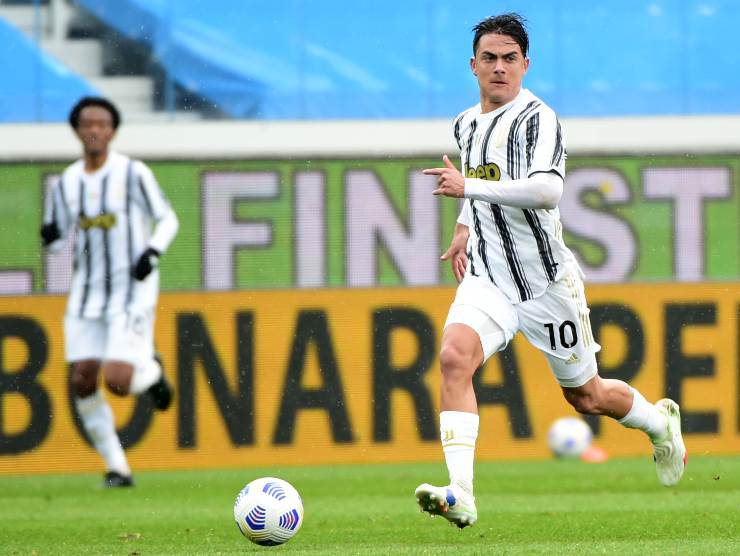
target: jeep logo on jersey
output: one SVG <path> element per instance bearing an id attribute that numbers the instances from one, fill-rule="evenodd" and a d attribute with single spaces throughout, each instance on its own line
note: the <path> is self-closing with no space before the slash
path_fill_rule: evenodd
<path id="1" fill-rule="evenodd" d="M 115 214 L 104 213 L 94 217 L 79 216 L 79 227 L 84 230 L 87 230 L 91 228 L 96 227 L 107 230 L 116 225 L 116 218 Z"/>
<path id="2" fill-rule="evenodd" d="M 499 166 L 494 163 L 489 163 L 484 165 L 479 165 L 475 168 L 471 168 L 466 163 L 465 168 L 465 176 L 469 178 L 476 178 L 494 181 L 500 181 L 501 173 Z"/>

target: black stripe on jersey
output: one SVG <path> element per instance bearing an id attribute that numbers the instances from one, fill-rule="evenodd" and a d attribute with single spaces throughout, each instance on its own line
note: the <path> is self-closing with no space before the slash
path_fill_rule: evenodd
<path id="1" fill-rule="evenodd" d="M 487 259 L 487 249 L 485 241 L 483 237 L 480 220 L 475 209 L 473 200 L 470 200 L 471 211 L 474 217 L 477 236 L 477 242 L 478 252 L 488 276 L 492 283 L 496 284 Z M 481 147 L 481 153 L 480 160 L 484 165 L 486 162 L 486 153 L 492 133 L 501 118 L 506 112 L 506 110 L 493 119 L 484 136 Z M 469 259 L 471 262 L 471 274 L 476 275 L 474 271 L 474 265 L 472 255 L 473 253 L 471 248 Z M 467 158 L 468 164 L 470 159 L 470 149 Z"/>
<path id="2" fill-rule="evenodd" d="M 473 138 L 475 131 L 477 127 L 477 120 L 472 120 L 470 127 L 470 132 L 468 138 L 467 152 L 465 158 L 465 162 L 469 164 L 473 143 Z M 463 171 L 464 173 L 464 168 Z"/>
<path id="3" fill-rule="evenodd" d="M 515 249 L 513 239 L 502 209 L 498 204 L 490 204 L 491 211 L 499 233 L 502 243 L 510 272 L 519 293 L 520 301 L 525 301 L 531 298 L 531 290 L 528 284 Z"/>
<path id="4" fill-rule="evenodd" d="M 90 238 L 90 233 L 89 229 L 80 229 L 83 241 L 81 251 L 85 258 L 85 278 L 82 297 L 79 312 L 79 317 L 83 317 L 85 308 L 88 300 L 90 287 L 91 269 Z M 80 179 L 79 188 L 79 218 L 85 217 L 85 184 L 83 179 Z"/>
<path id="5" fill-rule="evenodd" d="M 126 298 L 126 305 L 127 311 L 131 301 L 133 292 L 133 277 L 132 273 L 134 264 L 133 247 L 133 233 L 131 219 L 132 187 L 133 187 L 133 162 L 129 161 L 127 168 L 126 183 L 126 203 L 125 207 L 127 232 L 127 253 L 129 264 L 129 268 Z"/>
<path id="6" fill-rule="evenodd" d="M 69 226 L 69 209 L 64 188 L 64 179 L 60 177 L 57 188 L 52 189 L 52 193 L 54 193 L 54 190 L 58 190 L 60 198 L 63 211 L 63 215 L 65 226 Z M 55 200 L 52 198 L 53 204 L 56 204 Z M 56 216 L 54 220 L 56 223 Z"/>
<path id="7" fill-rule="evenodd" d="M 59 191 L 62 204 L 67 214 L 68 214 L 69 208 L 66 197 L 63 178 L 60 178 L 59 183 L 59 187 L 57 188 Z"/>
<path id="8" fill-rule="evenodd" d="M 552 282 L 555 280 L 558 263 L 554 261 L 549 241 L 542 227 L 537 214 L 535 210 L 531 209 L 524 209 L 523 212 L 535 238 L 542 263 L 544 269 L 549 281 Z"/>
<path id="9" fill-rule="evenodd" d="M 527 120 L 526 129 L 526 144 L 525 148 L 526 158 L 526 167 L 530 169 L 535 147 L 537 143 L 539 130 L 539 113 L 535 113 L 531 118 Z"/>
<path id="10" fill-rule="evenodd" d="M 57 201 L 56 203 L 54 188 L 51 191 L 51 207 L 50 222 L 58 226 L 57 221 Z M 46 222 L 43 223 L 46 224 Z"/>
<path id="11" fill-rule="evenodd" d="M 530 101 L 527 105 L 519 114 L 511 124 L 507 145 L 507 172 L 511 179 L 520 179 L 520 174 L 519 170 L 520 166 L 520 153 L 518 147 L 518 136 L 519 128 L 524 120 L 528 117 L 530 113 L 541 104 L 537 101 Z"/>
<path id="12" fill-rule="evenodd" d="M 550 164 L 553 166 L 558 166 L 561 162 L 564 150 L 563 145 L 562 136 L 562 132 L 560 122 L 556 119 L 557 126 L 556 129 L 556 141 L 552 159 Z"/>
<path id="13" fill-rule="evenodd" d="M 478 252 L 488 276 L 491 281 L 494 285 L 496 284 L 488 262 L 486 251 L 485 241 L 483 240 L 481 222 L 472 200 L 471 201 L 471 211 L 478 240 Z"/>
<path id="14" fill-rule="evenodd" d="M 454 136 L 459 150 L 462 150 L 462 146 L 460 132 L 460 127 L 465 115 L 467 111 L 459 115 L 456 119 L 454 123 Z"/>
<path id="15" fill-rule="evenodd" d="M 470 264 L 470 269 L 471 275 L 475 276 L 479 276 L 476 272 L 475 267 L 473 260 L 473 254 L 472 247 L 469 247 L 466 254 L 467 254 L 468 260 Z"/>
<path id="16" fill-rule="evenodd" d="M 112 286 L 111 283 L 111 261 L 109 239 L 109 229 L 104 227 L 101 229 L 103 236 L 104 273 L 105 298 L 102 308 L 102 314 L 106 315 L 110 299 Z M 107 196 L 109 175 L 105 175 L 102 181 L 101 202 L 101 207 L 100 212 L 101 216 L 107 212 L 106 202 Z"/>
<path id="17" fill-rule="evenodd" d="M 481 155 L 480 159 L 485 165 L 486 161 L 486 154 L 491 135 L 494 129 L 502 117 L 508 110 L 506 110 L 498 115 L 493 119 L 486 132 L 483 139 L 481 149 Z"/>
<path id="18" fill-rule="evenodd" d="M 149 213 L 153 217 L 155 217 L 152 204 L 150 199 L 147 193 L 143 180 L 141 176 L 139 176 L 138 183 L 139 186 L 146 205 Z"/>

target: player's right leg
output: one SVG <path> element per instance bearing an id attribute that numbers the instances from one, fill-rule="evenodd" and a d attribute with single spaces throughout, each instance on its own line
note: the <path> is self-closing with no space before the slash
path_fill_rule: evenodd
<path id="1" fill-rule="evenodd" d="M 100 363 L 105 347 L 105 325 L 101 319 L 83 319 L 67 315 L 64 323 L 66 360 L 72 364 L 72 379 L 75 396 L 74 403 L 84 429 L 96 450 L 102 457 L 106 466 L 106 474 L 103 486 L 131 486 L 133 482 L 126 456 L 116 431 L 114 417 L 110 406 L 98 387 L 98 377 L 100 369 Z M 112 485 L 109 478 L 113 474 L 120 478 Z"/>
<path id="2" fill-rule="evenodd" d="M 476 371 L 490 355 L 504 348 L 515 332 L 516 316 L 508 301 L 495 287 L 479 278 L 466 276 L 459 288 L 446 322 L 440 354 L 440 364 L 442 373 L 441 393 L 440 435 L 450 480 L 450 485 L 439 487 L 425 483 L 416 488 L 415 495 L 420 508 L 431 515 L 440 515 L 461 528 L 474 524 L 478 518 L 473 491 L 474 454 L 479 422 L 476 399 L 472 379 Z M 512 326 L 506 333 L 498 323 L 498 318 Z M 495 321 L 491 314 L 498 315 Z"/>

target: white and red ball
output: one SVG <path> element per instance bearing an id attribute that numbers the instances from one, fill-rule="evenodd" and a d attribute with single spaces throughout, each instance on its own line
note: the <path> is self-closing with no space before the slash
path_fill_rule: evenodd
<path id="1" fill-rule="evenodd" d="M 565 458 L 578 458 L 591 445 L 592 439 L 592 432 L 590 428 L 582 419 L 575 417 L 564 417 L 556 420 L 551 426 L 548 432 L 548 445 L 555 456 Z"/>

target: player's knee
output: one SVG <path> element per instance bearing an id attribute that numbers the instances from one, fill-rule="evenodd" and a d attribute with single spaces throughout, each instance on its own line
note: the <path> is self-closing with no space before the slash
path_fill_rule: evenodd
<path id="1" fill-rule="evenodd" d="M 73 363 L 72 370 L 72 386 L 77 397 L 84 398 L 93 394 L 97 388 L 97 377 L 98 367 L 96 363 L 88 362 Z"/>
<path id="2" fill-rule="evenodd" d="M 128 394 L 129 390 L 132 372 L 133 370 L 130 365 L 123 363 L 107 363 L 103 370 L 106 387 L 114 394 L 118 396 L 124 396 Z"/>
<path id="3" fill-rule="evenodd" d="M 469 353 L 458 344 L 452 342 L 448 342 L 442 345 L 440 353 L 440 363 L 443 374 L 457 374 L 464 370 L 467 370 L 471 363 L 472 359 L 472 353 Z"/>
<path id="4" fill-rule="evenodd" d="M 128 389 L 129 385 L 123 381 L 116 377 L 106 377 L 105 383 L 109 391 L 114 394 L 118 396 L 124 396 L 128 394 Z"/>

